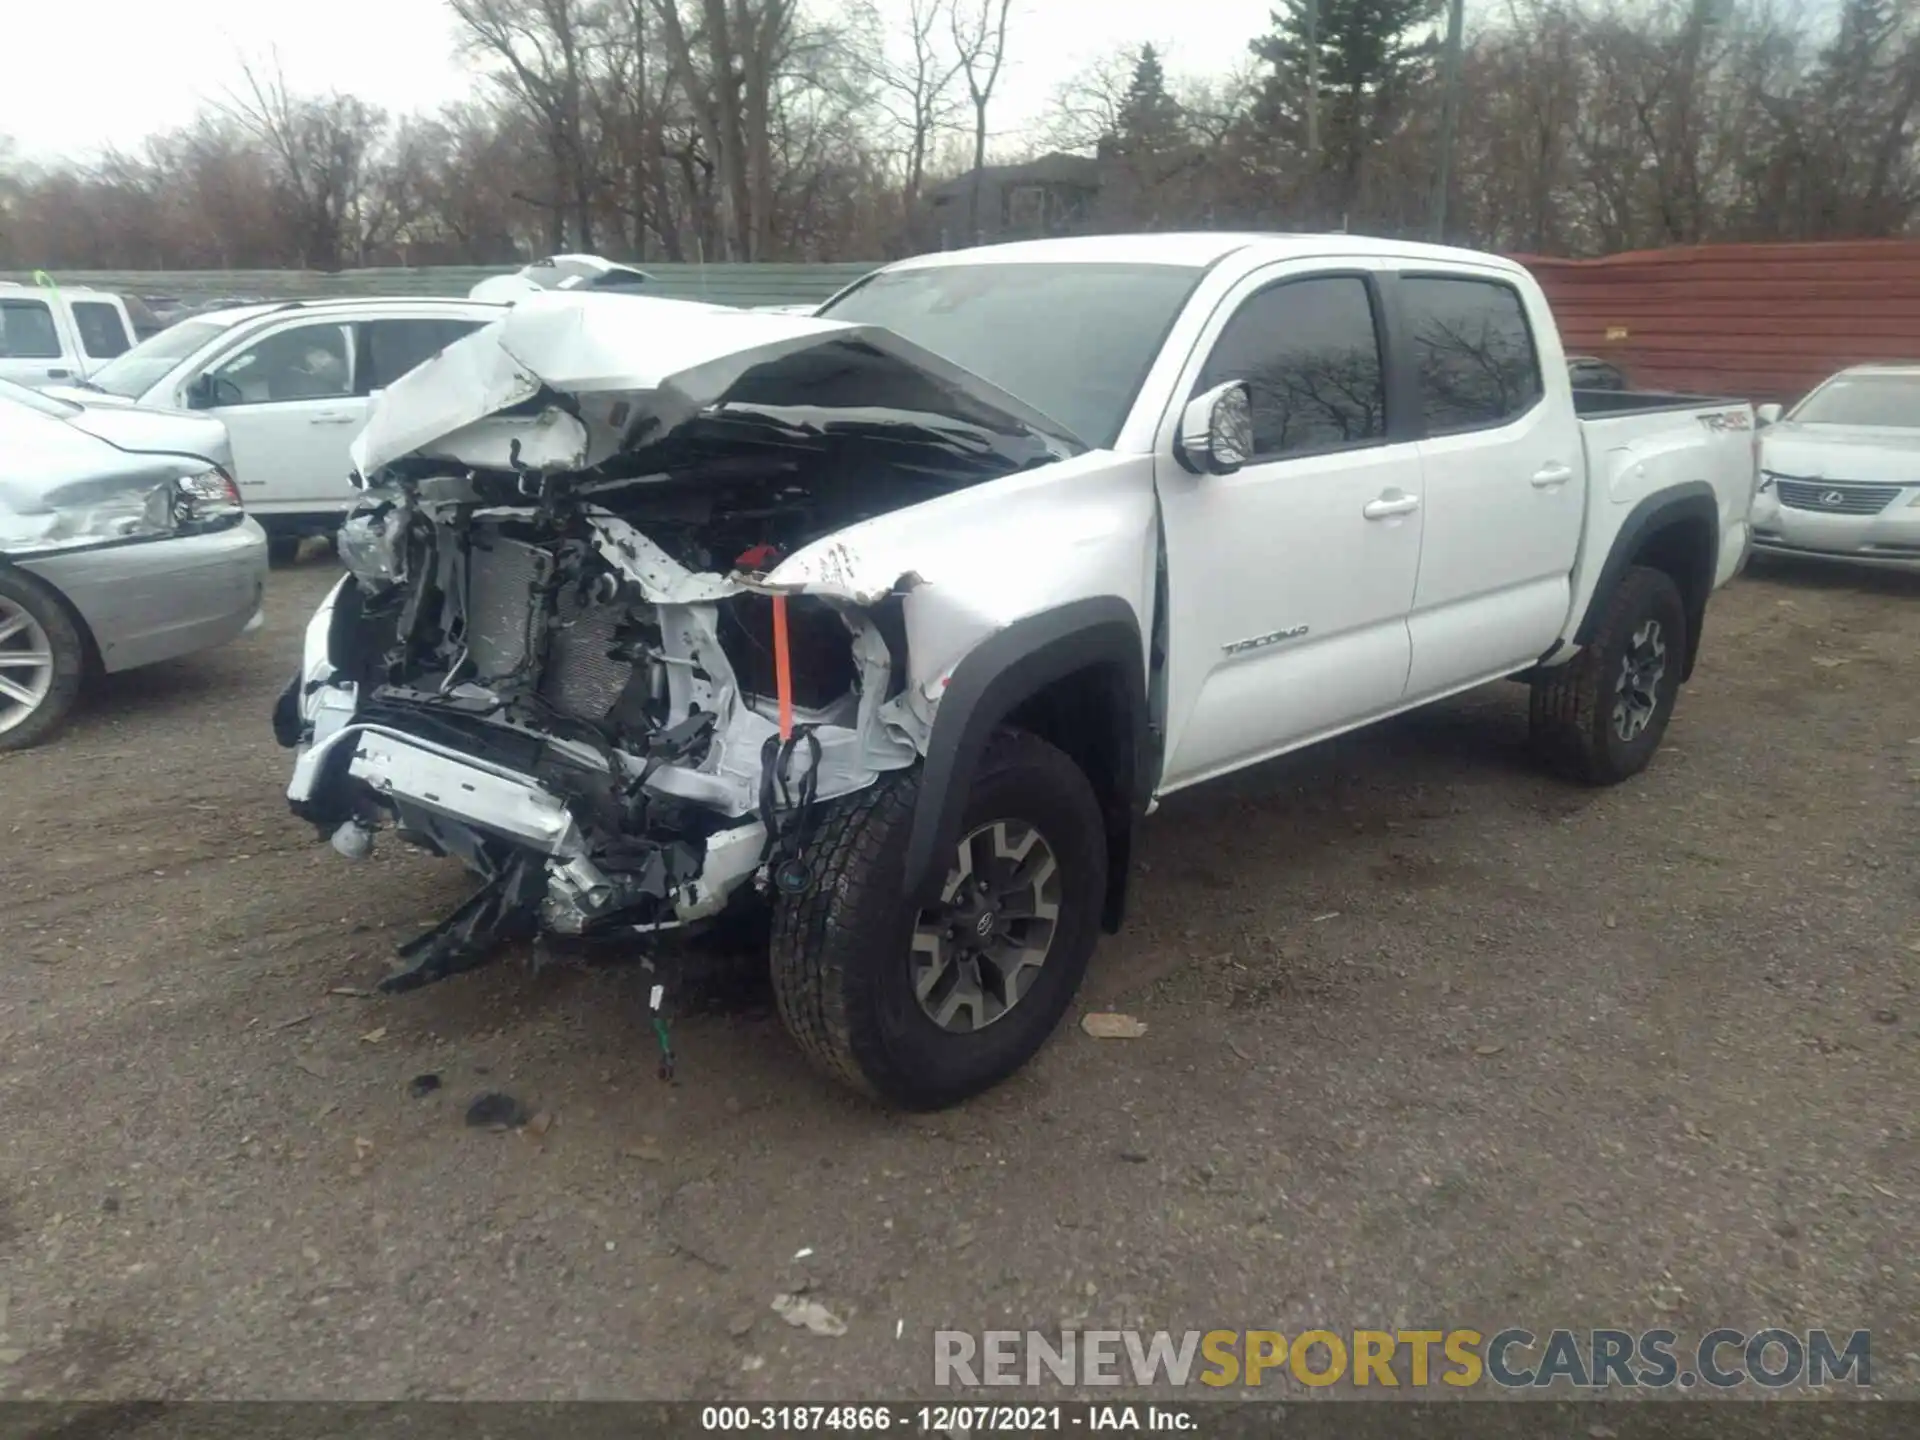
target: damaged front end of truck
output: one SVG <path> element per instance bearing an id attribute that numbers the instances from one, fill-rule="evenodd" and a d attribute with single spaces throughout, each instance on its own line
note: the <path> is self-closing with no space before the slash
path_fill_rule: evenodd
<path id="1" fill-rule="evenodd" d="M 378 398 L 353 454 L 364 496 L 339 534 L 346 576 L 310 622 L 302 665 L 275 708 L 275 735 L 298 755 L 288 793 L 293 810 L 348 856 L 365 855 L 379 830 L 461 861 L 481 882 L 471 900 L 406 948 L 385 989 L 405 989 L 478 964 L 506 937 L 657 932 L 694 926 L 754 897 L 808 887 L 805 840 L 815 808 L 917 762 L 926 751 L 946 671 L 993 619 L 968 612 L 884 545 L 863 549 L 861 522 L 1079 452 L 1080 442 L 1016 400 L 881 329 L 621 295 L 534 296 L 409 374 Z"/>

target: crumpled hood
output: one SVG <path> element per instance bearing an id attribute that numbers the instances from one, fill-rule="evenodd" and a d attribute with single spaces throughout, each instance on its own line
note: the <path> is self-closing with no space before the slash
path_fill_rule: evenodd
<path id="1" fill-rule="evenodd" d="M 1770 472 L 1795 478 L 1911 485 L 1920 484 L 1920 431 L 1900 432 L 1881 427 L 1853 427 L 1788 424 L 1772 427 L 1762 434 L 1761 467 Z"/>
<path id="2" fill-rule="evenodd" d="M 721 403 L 853 411 L 909 412 L 1045 438 L 1064 456 L 1086 448 L 1065 428 L 995 386 L 882 328 L 803 316 L 622 294 L 541 292 L 424 362 L 374 399 L 367 423 L 350 450 L 355 469 L 369 479 L 394 460 L 418 454 L 487 468 L 586 469 L 638 443 L 656 441 L 702 411 Z M 496 418 L 545 391 L 567 399 L 539 413 Z"/>

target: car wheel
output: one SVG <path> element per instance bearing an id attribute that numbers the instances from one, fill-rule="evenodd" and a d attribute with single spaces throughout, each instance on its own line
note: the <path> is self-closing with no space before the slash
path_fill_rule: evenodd
<path id="1" fill-rule="evenodd" d="M 1107 872 L 1104 824 L 1092 787 L 1071 758 L 1033 735 L 1003 731 L 984 754 L 964 807 L 960 835 L 937 904 L 922 908 L 904 895 L 904 857 L 918 793 L 919 771 L 895 773 L 833 806 L 808 850 L 809 886 L 776 906 L 771 947 L 773 984 L 781 1016 L 805 1053 L 828 1074 L 893 1104 L 923 1110 L 948 1106 L 985 1090 L 1020 1068 L 1053 1033 L 1080 984 L 1097 937 Z"/>
<path id="2" fill-rule="evenodd" d="M 270 533 L 268 539 L 268 550 L 270 562 L 277 565 L 288 565 L 297 562 L 305 537 L 298 534 Z"/>
<path id="3" fill-rule="evenodd" d="M 1688 641 L 1686 615 L 1679 589 L 1666 573 L 1638 565 L 1629 569 L 1609 600 L 1591 643 L 1567 664 L 1541 672 L 1532 682 L 1531 731 L 1537 747 L 1552 765 L 1585 784 L 1616 784 L 1644 770 L 1660 743 L 1676 702 Z"/>
<path id="4" fill-rule="evenodd" d="M 57 593 L 32 575 L 0 567 L 0 751 L 25 749 L 51 737 L 76 702 L 85 669 L 86 651 L 78 626 Z"/>

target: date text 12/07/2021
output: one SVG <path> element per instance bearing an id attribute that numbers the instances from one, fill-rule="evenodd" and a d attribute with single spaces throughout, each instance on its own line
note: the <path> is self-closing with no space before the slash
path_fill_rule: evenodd
<path id="1" fill-rule="evenodd" d="M 1064 1405 L 992 1405 L 930 1404 L 705 1406 L 700 1413 L 702 1431 L 775 1433 L 814 1432 L 872 1434 L 898 1430 L 904 1434 L 945 1435 L 1048 1433 L 1080 1431 L 1155 1431 L 1165 1433 L 1190 1432 L 1198 1427 L 1193 1407 L 1121 1403 Z"/>

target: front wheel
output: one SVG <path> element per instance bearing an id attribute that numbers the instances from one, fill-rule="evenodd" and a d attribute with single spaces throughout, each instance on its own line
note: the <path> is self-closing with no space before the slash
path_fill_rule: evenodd
<path id="1" fill-rule="evenodd" d="M 1105 826 L 1091 784 L 1069 757 L 1033 735 L 1003 731 L 984 754 L 963 810 L 960 837 L 936 904 L 922 908 L 904 896 L 904 856 L 918 793 L 918 770 L 884 776 L 868 789 L 835 803 L 809 849 L 810 887 L 776 904 L 771 947 L 773 985 L 782 1018 L 802 1049 L 826 1072 L 895 1105 L 922 1110 L 949 1106 L 987 1089 L 1019 1069 L 1051 1036 L 1079 986 L 1096 940 L 1106 877 Z"/>
<path id="2" fill-rule="evenodd" d="M 1681 595 L 1670 575 L 1648 567 L 1628 568 L 1606 606 L 1591 644 L 1565 665 L 1542 671 L 1532 682 L 1531 729 L 1534 742 L 1548 762 L 1577 780 L 1594 785 L 1616 784 L 1644 770 L 1660 743 L 1675 706 L 1688 644 L 1687 619 Z"/>
<path id="3" fill-rule="evenodd" d="M 48 738 L 60 725 L 77 699 L 85 670 L 86 648 L 75 622 L 54 590 L 35 577 L 20 571 L 0 568 L 0 751 L 26 749 Z"/>

